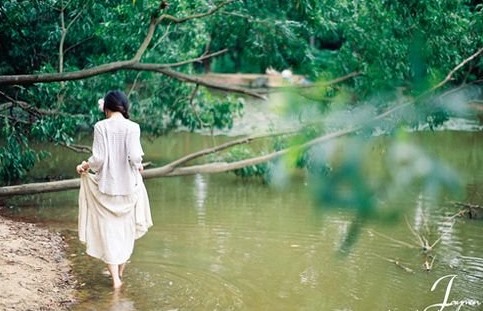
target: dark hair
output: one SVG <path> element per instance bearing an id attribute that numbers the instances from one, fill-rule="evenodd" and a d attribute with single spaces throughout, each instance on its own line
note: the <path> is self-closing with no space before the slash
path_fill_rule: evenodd
<path id="1" fill-rule="evenodd" d="M 117 112 L 121 112 L 123 116 L 127 119 L 129 119 L 129 104 L 127 96 L 121 91 L 117 90 L 112 90 L 114 91 L 110 91 L 105 95 L 104 100 L 104 113 L 108 108 L 110 111 Z"/>

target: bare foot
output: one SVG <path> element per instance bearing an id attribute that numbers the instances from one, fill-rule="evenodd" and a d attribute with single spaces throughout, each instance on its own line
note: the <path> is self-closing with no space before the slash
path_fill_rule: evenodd
<path id="1" fill-rule="evenodd" d="M 119 276 L 119 265 L 113 264 L 108 264 L 107 267 L 111 275 L 113 283 L 113 288 L 120 288 L 122 285 L 123 284 L 120 277 Z"/>
<path id="2" fill-rule="evenodd" d="M 113 279 L 113 287 L 114 289 L 118 289 L 122 287 L 123 284 L 120 278 L 116 279 L 118 280 Z"/>

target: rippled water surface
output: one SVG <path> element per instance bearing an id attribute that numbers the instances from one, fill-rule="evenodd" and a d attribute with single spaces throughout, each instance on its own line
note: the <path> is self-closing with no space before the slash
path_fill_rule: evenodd
<path id="1" fill-rule="evenodd" d="M 450 218 L 459 210 L 449 199 L 436 202 L 425 197 L 416 191 L 409 191 L 395 202 L 380 202 L 381 207 L 403 211 L 398 218 L 373 217 L 360 222 L 350 210 L 324 210 L 313 203 L 307 182 L 302 174 L 281 190 L 258 182 L 245 182 L 229 174 L 220 174 L 154 179 L 146 180 L 151 202 L 154 225 L 145 237 L 137 241 L 134 254 L 126 270 L 124 289 L 114 294 L 110 288 L 110 280 L 104 273 L 102 264 L 85 256 L 82 247 L 75 242 L 77 191 L 41 195 L 30 198 L 38 208 L 29 209 L 24 201 L 17 202 L 18 207 L 13 210 L 72 234 L 70 253 L 80 281 L 80 303 L 74 310 L 374 310 L 422 310 L 434 304 L 441 304 L 448 293 L 448 302 L 464 304 L 460 310 L 482 310 L 483 306 L 469 306 L 483 302 L 483 221 L 465 218 Z M 483 144 L 481 133 L 440 132 L 414 134 L 413 138 L 458 170 L 466 185 L 461 200 L 483 205 Z M 178 134 L 149 144 L 145 149 L 152 161 L 162 162 L 168 148 L 174 157 L 211 144 L 208 138 L 195 138 L 185 134 Z M 427 239 L 428 245 L 435 244 L 430 257 L 423 252 L 419 238 Z M 450 277 L 443 279 L 431 290 L 438 278 L 456 275 L 449 287 Z M 443 310 L 456 310 L 457 306 L 447 306 Z M 426 310 L 440 310 L 441 306 L 436 305 Z"/>

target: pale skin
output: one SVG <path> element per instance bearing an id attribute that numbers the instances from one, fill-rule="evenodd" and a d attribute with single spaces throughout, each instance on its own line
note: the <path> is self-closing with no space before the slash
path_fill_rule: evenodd
<path id="1" fill-rule="evenodd" d="M 126 262 L 121 264 L 107 264 L 107 268 L 112 278 L 113 284 L 113 289 L 117 289 L 121 288 L 123 284 L 121 280 L 126 266 Z M 77 165 L 76 170 L 78 174 L 88 173 L 89 169 L 89 163 L 83 160 L 81 164 Z M 123 115 L 119 112 L 114 112 L 107 109 L 105 113 L 107 118 L 116 115 Z M 142 168 L 139 170 L 142 171 Z"/>
<path id="2" fill-rule="evenodd" d="M 118 289 L 116 288 L 121 288 L 121 287 L 123 284 L 121 279 L 122 277 L 122 273 L 124 269 L 125 265 L 125 263 L 119 265 L 117 264 L 107 264 L 107 267 L 111 275 L 113 283 L 113 288 Z"/>

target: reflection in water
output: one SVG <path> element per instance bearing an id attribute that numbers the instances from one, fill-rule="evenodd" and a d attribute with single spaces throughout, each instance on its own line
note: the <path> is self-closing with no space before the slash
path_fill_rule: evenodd
<path id="1" fill-rule="evenodd" d="M 422 193 L 419 193 L 416 200 L 416 207 L 414 211 L 414 226 L 415 230 L 420 231 L 422 231 L 424 226 L 427 222 L 427 209 L 429 208 L 426 203 L 425 199 Z"/>
<path id="2" fill-rule="evenodd" d="M 470 279 L 475 284 L 479 284 L 483 283 L 483 258 L 479 257 L 467 256 L 461 256 L 461 260 L 462 264 L 466 269 L 467 272 L 466 277 Z"/>
<path id="3" fill-rule="evenodd" d="M 445 216 L 439 214 L 436 202 L 429 198 L 425 197 L 420 193 L 416 199 L 416 206 L 414 210 L 414 226 L 408 225 L 414 237 L 416 242 L 428 257 L 431 261 L 431 265 L 426 264 L 425 268 L 429 270 L 433 268 L 432 264 L 438 256 L 439 264 L 448 264 L 451 266 L 456 266 L 459 260 L 461 254 L 461 250 L 459 241 L 455 234 L 454 227 L 456 220 L 454 216 Z"/>
<path id="4" fill-rule="evenodd" d="M 123 289 L 118 289 L 120 290 L 114 290 L 108 311 L 136 311 L 136 309 L 134 306 L 134 302 L 129 299 L 123 294 Z"/>
<path id="5" fill-rule="evenodd" d="M 206 210 L 205 205 L 205 201 L 207 194 L 207 184 L 204 176 L 200 174 L 196 174 L 193 179 L 194 183 L 194 187 L 193 188 L 195 199 L 197 211 L 198 219 L 198 224 L 203 225 L 205 224 Z"/>
<path id="6" fill-rule="evenodd" d="M 319 277 L 319 273 L 317 269 L 316 270 L 314 266 L 310 266 L 300 273 L 300 283 L 303 285 L 307 285 L 313 287 L 311 288 L 316 288 L 319 283 L 318 281 Z"/>
<path id="7" fill-rule="evenodd" d="M 419 194 L 416 200 L 416 207 L 414 211 L 414 225 L 412 226 L 414 230 L 413 234 L 419 236 L 419 241 L 423 247 L 426 243 L 430 246 L 435 246 L 440 243 L 447 245 L 457 245 L 458 243 L 455 239 L 453 226 L 454 226 L 456 220 L 454 216 L 449 216 L 439 215 L 437 206 L 433 200 L 426 198 L 421 194 Z M 452 253 L 452 257 L 456 256 Z"/>

